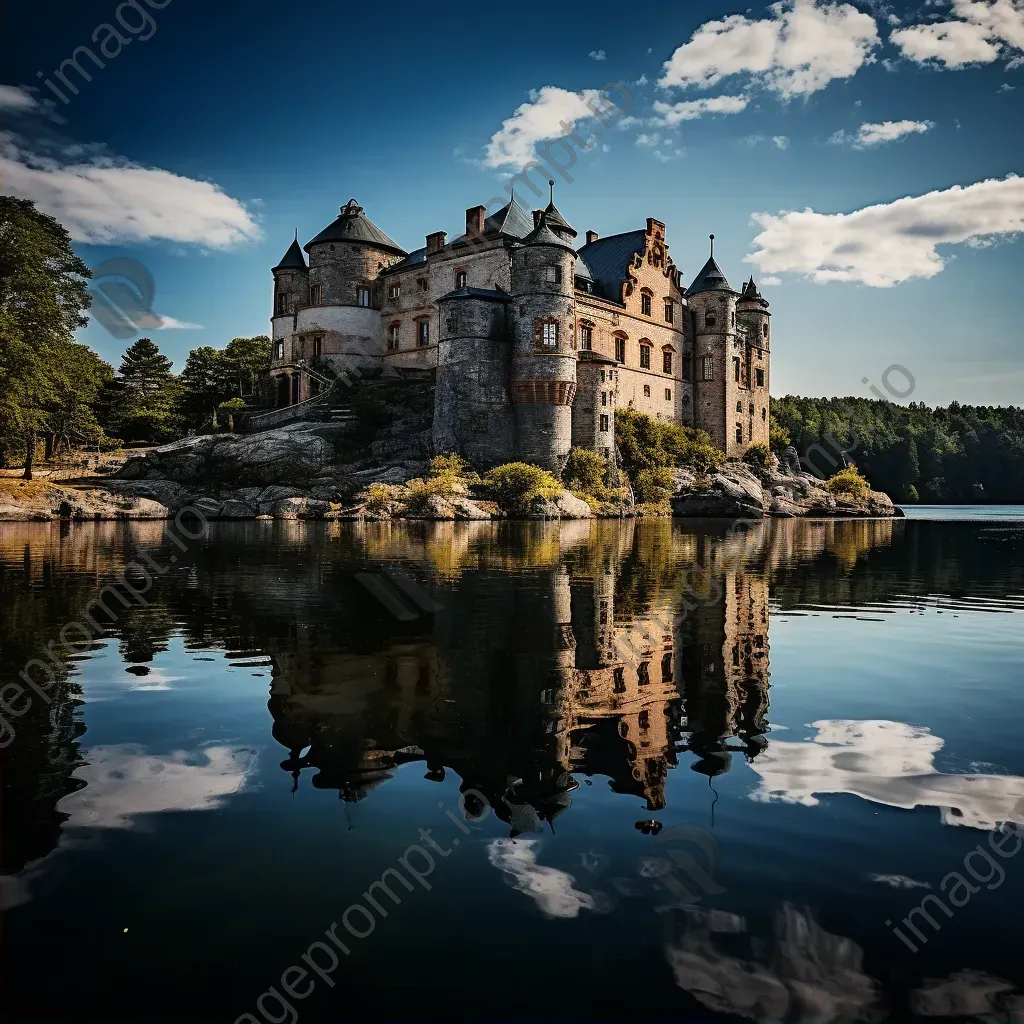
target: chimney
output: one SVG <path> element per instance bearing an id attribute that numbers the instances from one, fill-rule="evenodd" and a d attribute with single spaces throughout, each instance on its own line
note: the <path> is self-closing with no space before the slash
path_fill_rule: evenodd
<path id="1" fill-rule="evenodd" d="M 444 248 L 446 240 L 446 232 L 440 231 L 426 235 L 426 250 L 428 255 L 438 252 Z"/>
<path id="2" fill-rule="evenodd" d="M 586 244 L 590 244 L 596 241 L 599 236 L 597 232 L 593 230 L 588 230 L 586 233 Z"/>
<path id="3" fill-rule="evenodd" d="M 479 238 L 484 234 L 485 212 L 485 206 L 477 206 L 466 210 L 466 234 L 475 239 Z"/>

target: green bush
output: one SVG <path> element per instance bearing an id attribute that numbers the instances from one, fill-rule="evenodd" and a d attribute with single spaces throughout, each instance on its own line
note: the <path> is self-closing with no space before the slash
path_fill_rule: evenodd
<path id="1" fill-rule="evenodd" d="M 428 500 L 432 497 L 450 498 L 458 492 L 458 477 L 448 474 L 422 479 L 413 479 L 408 481 L 406 485 L 408 489 L 406 500 L 408 510 L 414 514 L 422 514 L 428 509 Z"/>
<path id="2" fill-rule="evenodd" d="M 607 468 L 604 458 L 596 451 L 574 447 L 570 452 L 562 476 L 568 487 L 603 501 L 607 494 L 605 479 Z"/>
<path id="3" fill-rule="evenodd" d="M 780 456 L 785 449 L 792 445 L 790 433 L 787 429 L 776 422 L 773 415 L 770 421 L 769 436 L 769 446 L 772 452 Z"/>
<path id="4" fill-rule="evenodd" d="M 743 456 L 743 461 L 753 466 L 760 468 L 767 468 L 770 463 L 771 457 L 771 451 L 769 445 L 758 442 L 749 445 Z"/>
<path id="5" fill-rule="evenodd" d="M 516 517 L 530 513 L 532 502 L 538 497 L 555 498 L 563 488 L 554 476 L 539 467 L 524 462 L 514 462 L 497 467 L 489 471 L 484 478 L 491 498 L 505 515 Z"/>
<path id="6" fill-rule="evenodd" d="M 622 455 L 623 468 L 634 482 L 642 470 L 663 467 L 679 466 L 692 469 L 697 475 L 704 476 L 725 462 L 725 455 L 713 446 L 707 432 L 659 420 L 632 409 L 616 410 L 616 440 Z"/>
<path id="7" fill-rule="evenodd" d="M 659 504 L 665 502 L 672 494 L 674 487 L 673 471 L 668 467 L 655 467 L 641 470 L 637 476 L 635 486 L 636 499 L 639 503 L 648 504 Z"/>
<path id="8" fill-rule="evenodd" d="M 461 478 L 467 475 L 470 468 L 468 463 L 459 455 L 455 453 L 448 453 L 438 455 L 431 459 L 428 472 L 428 476 L 432 478 L 445 477 Z"/>
<path id="9" fill-rule="evenodd" d="M 842 494 L 857 500 L 863 500 L 867 498 L 871 490 L 870 483 L 852 463 L 832 476 L 826 483 L 827 490 L 832 494 Z"/>
<path id="10" fill-rule="evenodd" d="M 393 487 L 383 483 L 372 483 L 366 489 L 363 495 L 363 500 L 366 511 L 376 515 L 384 514 L 390 511 L 394 493 Z"/>

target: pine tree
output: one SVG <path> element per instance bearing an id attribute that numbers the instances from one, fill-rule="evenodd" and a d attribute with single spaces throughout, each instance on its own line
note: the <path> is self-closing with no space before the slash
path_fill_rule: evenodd
<path id="1" fill-rule="evenodd" d="M 112 427 L 121 438 L 127 441 L 161 442 L 173 438 L 178 432 L 176 408 L 181 385 L 172 372 L 172 362 L 159 351 L 158 347 L 150 338 L 141 338 L 125 351 L 118 373 L 119 384 L 112 411 Z"/>

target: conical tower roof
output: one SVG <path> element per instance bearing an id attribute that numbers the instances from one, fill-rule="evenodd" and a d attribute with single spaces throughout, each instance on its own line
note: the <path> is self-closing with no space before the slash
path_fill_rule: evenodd
<path id="1" fill-rule="evenodd" d="M 568 223 L 556 208 L 553 201 L 554 179 L 549 179 L 550 201 L 544 211 L 544 215 L 548 225 L 557 235 L 565 236 L 567 240 L 577 237 L 577 232 Z"/>
<path id="2" fill-rule="evenodd" d="M 524 245 L 551 246 L 569 250 L 575 254 L 574 248 L 566 239 L 555 233 L 549 225 L 546 212 L 541 214 L 537 225 L 532 232 L 522 240 Z"/>
<path id="3" fill-rule="evenodd" d="M 685 294 L 690 295 L 708 291 L 722 291 L 735 293 L 722 270 L 714 258 L 714 235 L 711 235 L 712 251 L 710 258 L 696 277 Z"/>
<path id="4" fill-rule="evenodd" d="M 368 245 L 391 252 L 404 257 L 407 253 L 366 217 L 363 209 L 353 198 L 341 208 L 338 218 L 304 246 L 306 253 L 310 252 L 312 245 L 328 242 L 348 242 Z"/>
<path id="5" fill-rule="evenodd" d="M 741 301 L 750 302 L 755 302 L 766 308 L 770 305 L 759 291 L 755 283 L 752 274 L 750 279 L 743 287 L 741 295 Z"/>
<path id="6" fill-rule="evenodd" d="M 290 269 L 308 269 L 306 261 L 296 236 L 295 240 L 291 244 L 281 261 L 273 270 Z"/>

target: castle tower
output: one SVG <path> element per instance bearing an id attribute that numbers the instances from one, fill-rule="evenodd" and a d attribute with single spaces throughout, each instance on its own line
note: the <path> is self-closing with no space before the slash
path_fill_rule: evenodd
<path id="1" fill-rule="evenodd" d="M 439 345 L 432 438 L 435 453 L 457 452 L 479 469 L 489 468 L 509 460 L 514 449 L 514 433 L 512 411 L 508 399 L 508 377 L 511 347 L 508 340 L 507 311 L 508 294 L 500 291 L 463 287 L 437 299 L 440 320 Z"/>
<path id="2" fill-rule="evenodd" d="M 745 379 L 746 345 L 740 343 L 737 325 L 737 305 L 740 295 L 733 290 L 714 256 L 714 235 L 711 235 L 711 256 L 685 294 L 692 319 L 694 346 L 694 426 L 707 432 L 715 446 L 731 457 L 741 457 L 748 443 L 748 390 Z"/>
<path id="3" fill-rule="evenodd" d="M 272 271 L 274 278 L 274 292 L 272 318 L 272 368 L 282 367 L 281 372 L 274 373 L 276 391 L 274 401 L 277 407 L 286 406 L 299 399 L 299 380 L 284 367 L 289 367 L 293 361 L 292 339 L 297 311 L 308 303 L 309 287 L 309 271 L 297 235 L 280 262 Z"/>
<path id="4" fill-rule="evenodd" d="M 752 276 L 744 287 L 737 305 L 737 317 L 740 324 L 747 327 L 746 345 L 750 391 L 746 404 L 748 442 L 769 444 L 770 405 L 769 400 L 770 372 L 770 337 L 771 333 L 769 304 L 759 292 Z"/>
<path id="5" fill-rule="evenodd" d="M 577 353 L 575 343 L 574 271 L 575 254 L 570 244 L 549 227 L 542 212 L 535 228 L 512 253 L 512 292 L 509 317 L 513 343 L 511 383 L 517 458 L 560 473 L 572 445 L 572 405 L 576 390 Z"/>

